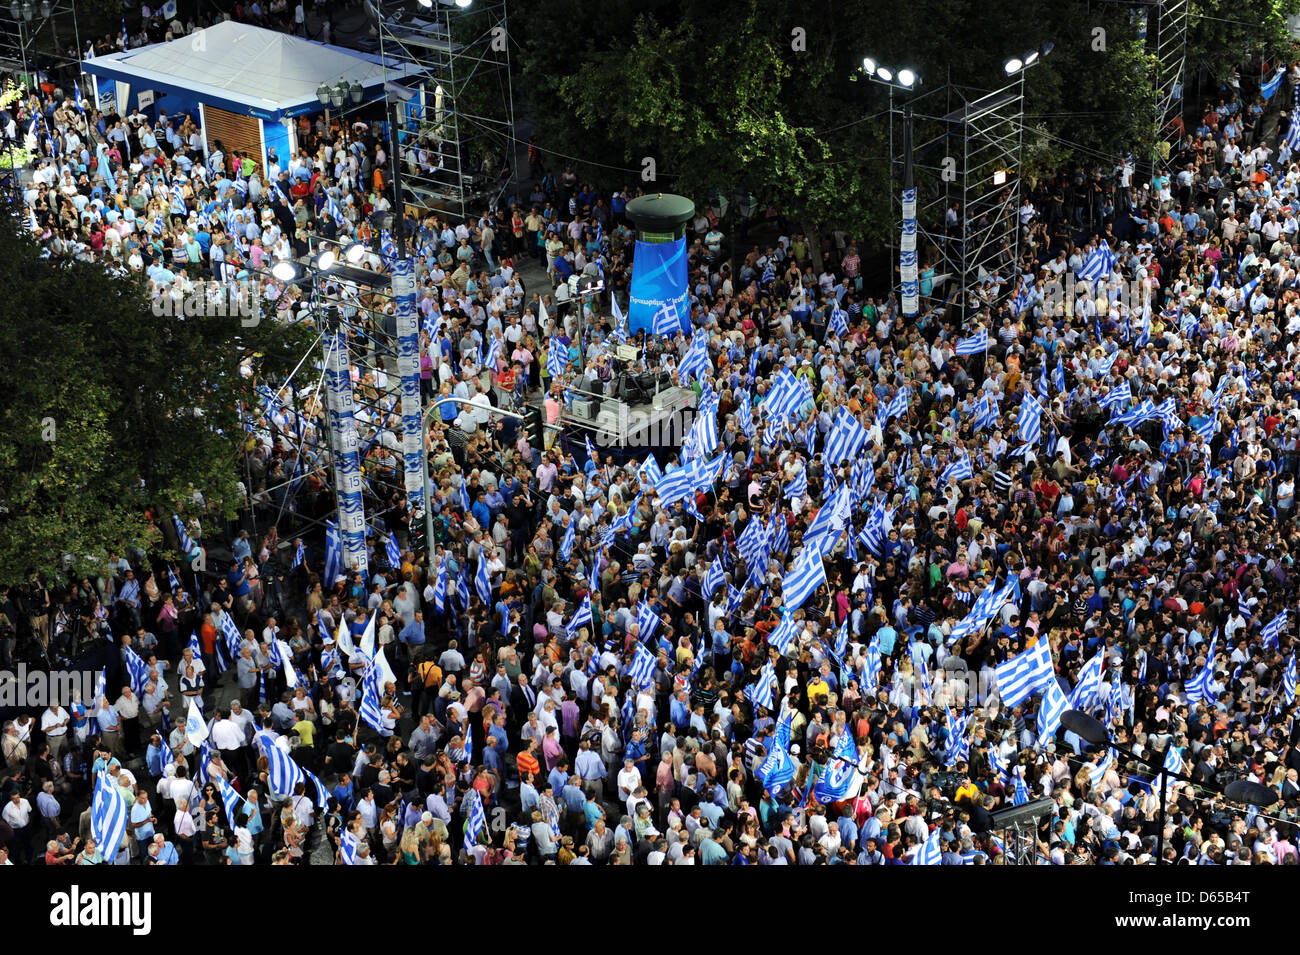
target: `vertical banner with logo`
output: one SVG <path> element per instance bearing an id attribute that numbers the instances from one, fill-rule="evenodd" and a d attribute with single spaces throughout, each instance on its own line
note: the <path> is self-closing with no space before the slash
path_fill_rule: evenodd
<path id="1" fill-rule="evenodd" d="M 675 306 L 682 333 L 689 334 L 691 328 L 687 289 L 687 258 L 685 237 L 665 242 L 636 241 L 628 310 L 629 328 L 633 333 L 641 331 L 653 332 L 655 314 L 670 302 Z"/>
<path id="2" fill-rule="evenodd" d="M 409 506 L 419 507 L 423 502 L 423 449 L 419 327 L 414 276 L 414 261 L 409 258 L 399 258 L 391 262 L 391 278 L 395 309 L 396 334 L 398 345 L 398 366 L 401 383 L 401 408 L 403 444 L 404 482 Z"/>
<path id="3" fill-rule="evenodd" d="M 904 319 L 914 319 L 919 311 L 919 295 L 916 210 L 917 204 L 917 191 L 914 185 L 912 155 L 912 109 L 909 104 L 904 110 L 903 148 L 904 152 L 904 179 L 902 193 L 902 226 L 899 261 L 900 277 L 900 295 Z"/>
<path id="4" fill-rule="evenodd" d="M 354 418 L 354 402 L 346 333 L 341 331 L 325 334 L 326 358 L 325 377 L 328 391 L 330 428 L 333 437 L 336 493 L 339 511 L 339 533 L 345 567 L 343 572 L 347 577 L 357 570 L 368 580 L 368 567 L 359 447 Z"/>

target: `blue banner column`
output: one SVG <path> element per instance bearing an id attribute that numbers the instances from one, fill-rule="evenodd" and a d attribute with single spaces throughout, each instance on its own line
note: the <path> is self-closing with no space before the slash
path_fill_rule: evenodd
<path id="1" fill-rule="evenodd" d="M 369 576 L 359 446 L 354 417 L 355 408 L 346 334 L 342 329 L 325 333 L 326 362 L 325 377 L 328 390 L 330 429 L 333 438 L 335 485 L 339 514 L 339 537 L 343 552 L 344 574 L 349 577 L 358 570 L 367 581 Z"/>
<path id="2" fill-rule="evenodd" d="M 690 308 L 688 292 L 687 255 L 684 237 L 686 223 L 694 216 L 694 202 L 682 196 L 659 193 L 638 197 L 629 202 L 625 213 L 636 228 L 632 281 L 630 286 L 628 314 L 629 331 L 652 333 L 655 314 L 671 303 L 676 310 L 681 331 L 690 332 Z"/>
<path id="3" fill-rule="evenodd" d="M 409 508 L 423 507 L 424 446 L 422 424 L 419 325 L 413 259 L 399 258 L 391 262 L 391 278 L 395 313 L 401 395 L 402 440 L 404 483 Z"/>
<path id="4" fill-rule="evenodd" d="M 919 313 L 919 294 L 916 211 L 917 207 L 917 191 L 914 187 L 912 153 L 912 108 L 909 104 L 904 109 L 903 141 L 904 159 L 904 179 L 902 193 L 902 226 L 899 265 L 902 314 L 905 320 L 914 321 Z"/>

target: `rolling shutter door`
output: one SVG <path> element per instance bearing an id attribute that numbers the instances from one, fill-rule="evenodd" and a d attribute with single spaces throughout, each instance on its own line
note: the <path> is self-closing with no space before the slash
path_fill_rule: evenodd
<path id="1" fill-rule="evenodd" d="M 262 145 L 260 121 L 254 117 L 241 115 L 219 108 L 204 104 L 204 118 L 208 149 L 212 150 L 217 139 L 222 142 L 227 160 L 236 150 L 253 161 L 261 173 Z"/>

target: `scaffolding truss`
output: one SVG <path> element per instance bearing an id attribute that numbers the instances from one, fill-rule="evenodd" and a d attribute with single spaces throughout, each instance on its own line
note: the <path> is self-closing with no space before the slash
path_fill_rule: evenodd
<path id="1" fill-rule="evenodd" d="M 5 0 L 0 6 L 0 67 L 29 76 L 35 73 L 62 73 L 81 61 L 81 48 L 74 0 L 47 0 L 40 2 L 24 0 L 14 4 Z M 61 81 L 79 74 L 79 69 L 65 77 L 60 77 Z"/>
<path id="2" fill-rule="evenodd" d="M 1175 145 L 1178 138 L 1179 122 L 1182 115 L 1184 100 L 1187 37 L 1190 14 L 1190 0 L 1164 0 L 1150 8 L 1156 21 L 1154 30 L 1148 23 L 1148 47 L 1156 57 L 1157 104 L 1156 109 L 1157 143 Z M 1161 167 L 1166 166 L 1177 150 L 1160 147 L 1159 160 Z"/>
<path id="3" fill-rule="evenodd" d="M 1024 71 L 1012 83 L 992 92 L 950 83 L 904 101 L 891 92 L 891 169 L 900 183 L 905 160 L 902 130 L 905 108 L 911 109 L 913 128 L 913 169 L 917 195 L 918 250 L 920 261 L 934 268 L 934 299 L 947 299 L 958 289 L 961 303 L 970 304 L 981 281 L 994 275 L 1004 281 L 1003 292 L 1010 291 L 1019 253 L 1020 173 L 1023 149 Z M 901 223 L 902 211 L 899 190 L 890 188 L 896 221 Z M 957 202 L 956 227 L 948 223 L 948 209 Z"/>
<path id="4" fill-rule="evenodd" d="M 463 9 L 451 0 L 434 0 L 429 8 L 417 3 L 377 3 L 379 52 L 384 58 L 397 57 L 419 66 L 419 74 L 394 78 L 387 88 L 390 114 L 396 112 L 401 151 L 401 189 L 406 205 L 437 212 L 462 222 L 482 208 L 493 205 L 511 184 L 515 162 L 514 116 L 510 69 L 506 3 L 475 3 Z"/>

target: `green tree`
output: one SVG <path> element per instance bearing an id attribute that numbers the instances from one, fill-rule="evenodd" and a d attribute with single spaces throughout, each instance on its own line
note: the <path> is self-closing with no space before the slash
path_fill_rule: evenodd
<path id="1" fill-rule="evenodd" d="M 241 361 L 251 362 L 267 375 L 283 374 L 308 346 L 306 328 L 281 325 L 272 319 L 155 316 L 140 280 L 111 274 L 97 264 L 48 261 L 14 218 L 0 214 L 0 299 L 6 303 L 6 319 L 0 329 L 0 509 L 0 581 L 16 581 L 33 568 L 57 578 L 73 568 L 96 568 L 110 550 L 156 545 L 160 539 L 149 512 L 166 521 L 199 490 L 212 511 L 230 518 L 240 504 L 236 458 L 245 433 L 240 420 L 240 403 L 251 398 L 252 380 L 241 373 Z"/>
<path id="2" fill-rule="evenodd" d="M 1293 57 L 1295 45 L 1287 25 L 1288 16 L 1300 12 L 1300 0 L 1191 0 L 1187 55 L 1189 70 L 1204 69 L 1213 83 L 1222 82 L 1244 59 L 1261 58 L 1272 60 Z"/>

